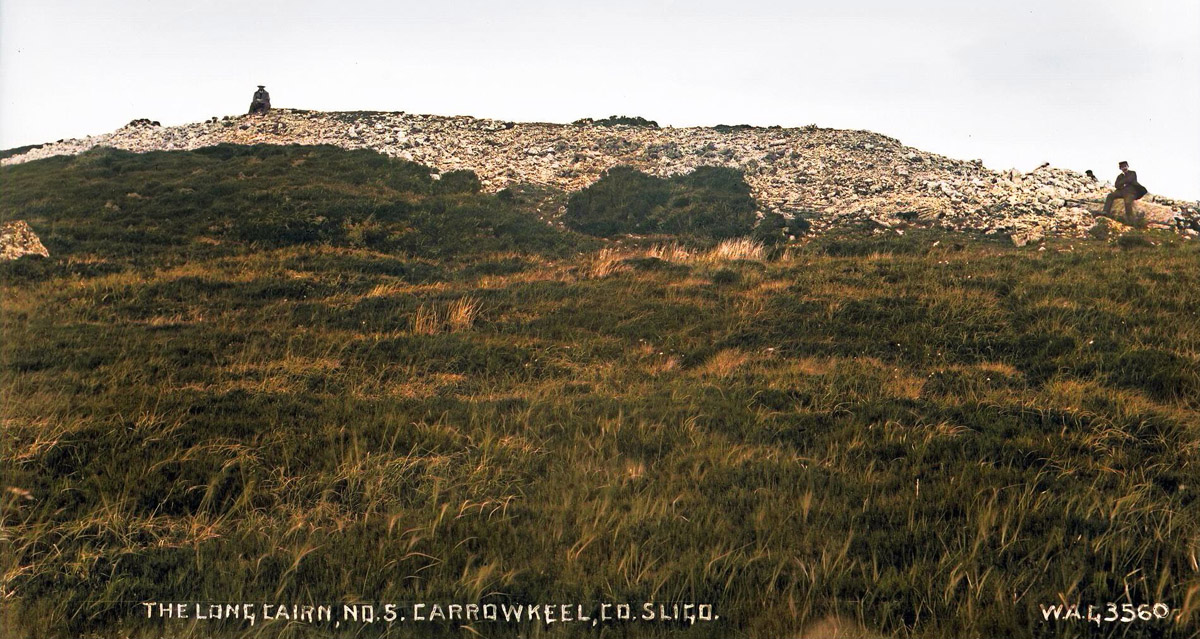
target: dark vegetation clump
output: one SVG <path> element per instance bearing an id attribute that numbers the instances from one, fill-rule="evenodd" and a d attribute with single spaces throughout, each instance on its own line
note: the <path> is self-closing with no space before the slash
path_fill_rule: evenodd
<path id="1" fill-rule="evenodd" d="M 740 271 L 732 268 L 722 268 L 713 272 L 711 276 L 713 283 L 727 285 L 740 283 L 742 279 L 742 275 Z"/>
<path id="2" fill-rule="evenodd" d="M 430 168 L 367 150 L 348 151 L 329 146 L 251 146 L 221 145 L 188 152 L 133 153 L 111 149 L 97 149 L 75 157 L 57 157 L 6 168 L 2 203 L 7 214 L 30 222 L 53 255 L 88 255 L 103 259 L 148 264 L 289 245 L 318 244 L 333 247 L 358 247 L 425 258 L 442 258 L 472 252 L 515 250 L 562 252 L 578 249 L 578 237 L 552 228 L 510 199 L 479 194 L 480 181 L 472 171 L 451 171 L 433 180 Z"/>
<path id="3" fill-rule="evenodd" d="M 748 235 L 756 224 L 756 204 L 740 171 L 723 167 L 700 167 L 688 174 L 663 178 L 648 175 L 630 167 L 621 166 L 608 170 L 602 178 L 588 188 L 571 195 L 563 220 L 568 227 L 590 235 L 609 237 L 628 234 L 669 234 L 699 238 L 721 239 Z"/>
<path id="4" fill-rule="evenodd" d="M 941 253 L 948 250 L 960 250 L 964 245 L 964 241 L 969 241 L 978 246 L 1006 247 L 1012 244 L 1005 236 L 992 236 L 964 231 L 956 234 L 948 234 L 939 230 L 911 228 L 903 235 L 888 233 L 878 233 L 868 227 L 858 228 L 847 228 L 840 232 L 815 237 L 807 246 L 807 250 L 831 257 L 867 257 L 878 254 L 921 256 Z"/>
<path id="5" fill-rule="evenodd" d="M 759 219 L 753 230 L 752 237 L 757 241 L 767 247 L 778 247 L 794 239 L 806 235 L 811 229 L 811 223 L 800 214 L 795 214 L 789 218 L 777 212 L 768 212 Z"/>
<path id="6" fill-rule="evenodd" d="M 475 172 L 468 170 L 457 170 L 441 174 L 439 179 L 433 185 L 433 192 L 439 194 L 474 194 L 480 192 L 482 185 Z"/>
<path id="7" fill-rule="evenodd" d="M 607 118 L 598 119 L 584 118 L 576 121 L 572 123 L 577 126 L 614 126 L 619 125 L 657 129 L 659 126 L 656 121 L 648 120 L 639 116 L 622 116 L 614 115 Z"/>

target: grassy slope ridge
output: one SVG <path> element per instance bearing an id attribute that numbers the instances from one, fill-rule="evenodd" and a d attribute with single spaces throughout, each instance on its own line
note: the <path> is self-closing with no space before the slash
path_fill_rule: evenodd
<path id="1" fill-rule="evenodd" d="M 22 154 L 34 149 L 41 148 L 45 144 L 33 144 L 1 150 L 0 151 L 0 159 L 11 157 Z"/>
<path id="2" fill-rule="evenodd" d="M 526 201 L 471 194 L 468 179 L 440 188 L 424 168 L 369 153 L 317 148 L 220 148 L 140 155 L 103 151 L 3 168 L 0 211 L 31 222 L 53 257 L 4 264 L 0 355 L 4 624 L 14 636 L 352 636 L 355 629 L 146 622 L 137 616 L 139 600 L 259 601 L 596 602 L 688 601 L 716 604 L 718 623 L 614 625 L 606 635 L 582 626 L 473 625 L 483 636 L 793 636 L 830 615 L 890 636 L 1194 637 L 1198 588 L 1200 373 L 1200 248 L 1151 234 L 1152 242 L 1051 244 L 1045 252 L 932 236 L 821 238 L 773 260 L 720 258 L 682 251 L 616 253 L 535 219 Z M 1043 623 L 1037 604 L 1068 601 L 1184 604 L 1193 596 L 1183 621 L 1128 624 Z M 475 636 L 468 630 L 431 625 L 370 628 L 372 636 Z"/>
<path id="3" fill-rule="evenodd" d="M 135 264 L 154 264 L 237 252 L 249 243 L 264 247 L 313 242 L 374 249 L 423 258 L 449 257 L 469 250 L 565 250 L 572 246 L 562 235 L 495 197 L 477 195 L 478 183 L 469 172 L 452 172 L 435 181 L 427 167 L 367 151 L 345 151 L 332 147 L 219 145 L 191 152 L 155 152 L 140 154 L 101 148 L 75 157 L 52 157 L 26 170 L 19 165 L 5 169 L 4 209 L 7 215 L 28 219 L 46 242 L 68 257 L 89 256 L 100 259 L 132 257 Z M 224 243 L 235 243 L 231 249 L 204 249 Z"/>

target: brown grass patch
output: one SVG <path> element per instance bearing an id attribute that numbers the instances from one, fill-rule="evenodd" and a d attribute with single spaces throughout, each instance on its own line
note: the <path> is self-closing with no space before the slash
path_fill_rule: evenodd
<path id="1" fill-rule="evenodd" d="M 906 374 L 898 369 L 893 371 L 887 382 L 886 387 L 890 392 L 897 396 L 912 399 L 919 399 L 926 379 Z"/>
<path id="2" fill-rule="evenodd" d="M 834 358 L 801 357 L 793 361 L 792 366 L 796 371 L 804 375 L 817 376 L 825 375 L 837 368 L 838 360 Z"/>
<path id="3" fill-rule="evenodd" d="M 654 358 L 646 368 L 647 372 L 653 375 L 658 375 L 679 369 L 680 360 L 677 356 L 671 356 L 663 356 Z"/>
<path id="4" fill-rule="evenodd" d="M 744 353 L 736 349 L 723 349 L 711 357 L 700 370 L 701 374 L 709 376 L 713 376 L 721 378 L 727 377 L 740 367 L 750 360 L 750 357 Z"/>
<path id="5" fill-rule="evenodd" d="M 1000 362 L 983 362 L 975 365 L 975 368 L 982 371 L 995 373 L 1011 377 L 1021 377 L 1020 371 L 1014 367 L 1008 364 Z"/>
<path id="6" fill-rule="evenodd" d="M 873 635 L 857 622 L 834 615 L 830 615 L 810 624 L 798 635 L 797 639 L 871 639 L 878 636 Z"/>

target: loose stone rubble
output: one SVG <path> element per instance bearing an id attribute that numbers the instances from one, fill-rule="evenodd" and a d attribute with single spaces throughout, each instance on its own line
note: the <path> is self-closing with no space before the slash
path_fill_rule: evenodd
<path id="1" fill-rule="evenodd" d="M 1095 217 L 1110 186 L 1073 171 L 1043 165 L 1028 173 L 988 170 L 979 160 L 961 161 L 907 147 L 894 139 L 868 131 L 826 129 L 813 126 L 798 128 L 713 127 L 655 128 L 620 125 L 517 123 L 461 116 L 450 117 L 389 112 L 317 112 L 276 108 L 265 114 L 231 117 L 167 128 L 141 118 L 112 133 L 61 141 L 3 160 L 6 165 L 57 155 L 76 154 L 101 146 L 135 151 L 186 150 L 223 143 L 250 144 L 328 144 L 349 149 L 368 148 L 444 170 L 474 170 L 490 193 L 522 182 L 569 191 L 586 187 L 615 165 L 628 165 L 657 176 L 685 173 L 705 164 L 742 169 L 762 210 L 806 217 L 817 232 L 848 224 L 867 222 L 882 230 L 916 224 L 1010 236 L 1019 246 L 1050 236 L 1083 237 L 1097 222 Z M 1200 205 L 1149 195 L 1136 204 L 1150 226 L 1175 229 L 1189 238 L 1200 234 Z"/>
<path id="2" fill-rule="evenodd" d="M 49 253 L 38 237 L 26 222 L 21 220 L 3 222 L 0 226 L 0 261 L 14 260 L 26 255 L 36 255 L 49 258 Z"/>

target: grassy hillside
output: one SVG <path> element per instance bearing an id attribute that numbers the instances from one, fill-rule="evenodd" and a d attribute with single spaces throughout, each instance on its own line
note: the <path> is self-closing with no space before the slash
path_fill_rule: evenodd
<path id="1" fill-rule="evenodd" d="M 3 624 L 9 637 L 316 636 L 800 637 L 837 621 L 891 637 L 1193 637 L 1199 624 L 1200 246 L 1150 234 L 1122 243 L 1060 242 L 1041 253 L 959 236 L 822 237 L 768 260 L 750 246 L 604 245 L 545 224 L 520 197 L 480 196 L 466 176 L 434 181 L 423 167 L 374 155 L 321 148 L 220 147 L 206 151 L 138 155 L 103 151 L 3 168 L 0 211 L 37 229 L 53 257 L 5 264 L 0 346 Z M 144 619 L 142 601 L 225 602 L 710 603 L 720 619 L 690 625 L 670 622 L 511 624 L 488 622 L 341 626 Z M 1044 622 L 1038 604 L 1168 603 L 1172 619 L 1130 623 Z"/>

